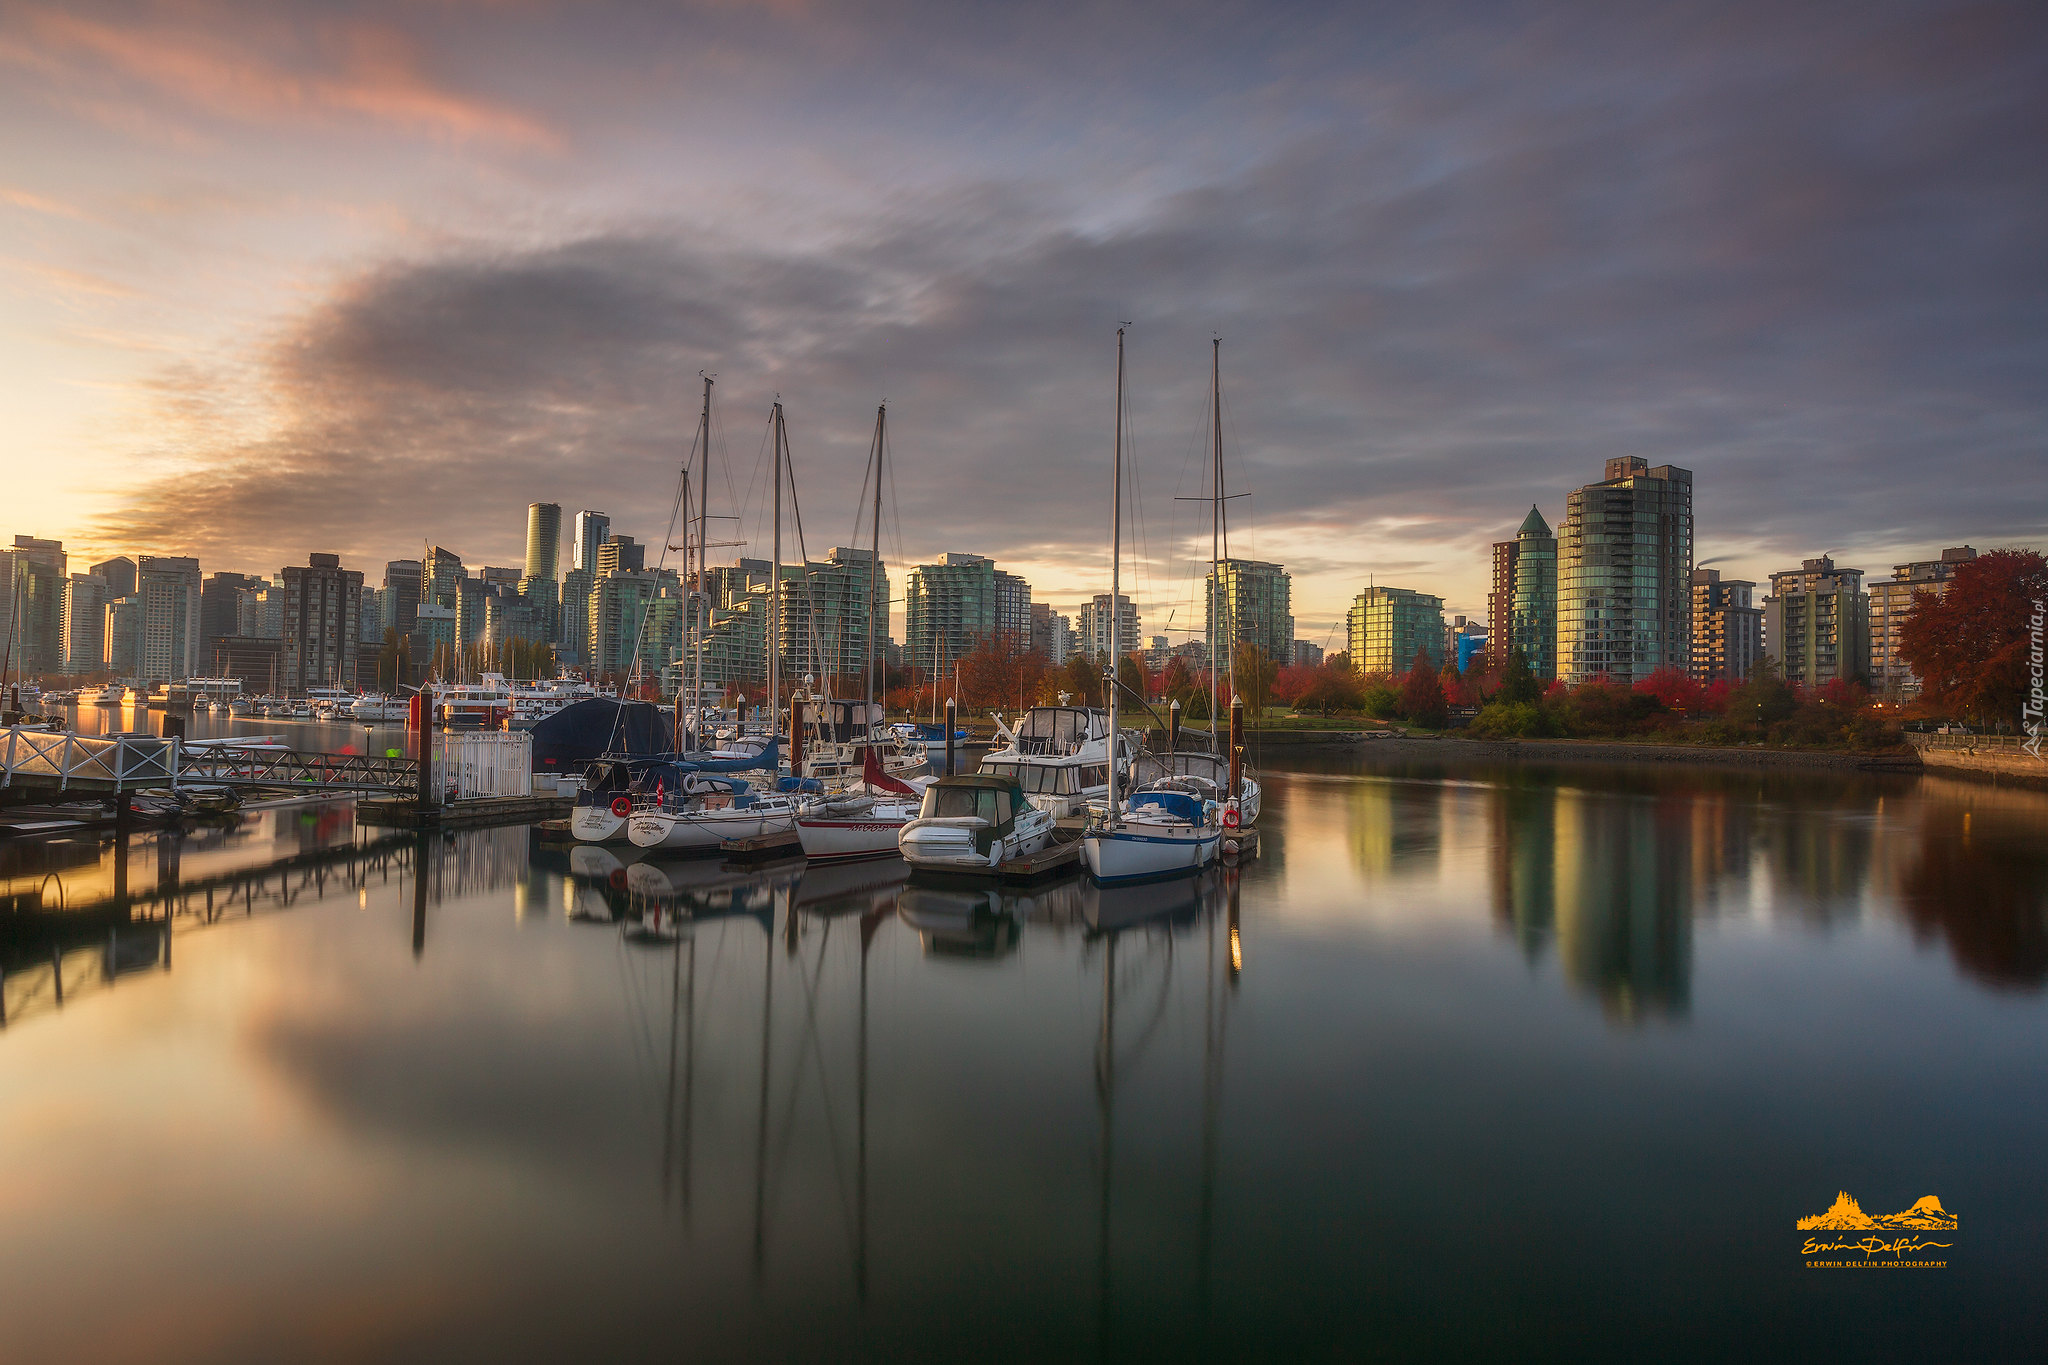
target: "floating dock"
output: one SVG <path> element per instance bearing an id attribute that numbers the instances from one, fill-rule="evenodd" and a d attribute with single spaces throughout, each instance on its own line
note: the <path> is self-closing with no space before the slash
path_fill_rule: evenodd
<path id="1" fill-rule="evenodd" d="M 763 862 L 782 859 L 805 857 L 797 831 L 792 829 L 740 839 L 724 841 L 722 848 L 725 855 L 732 860 L 746 862 Z"/>
<path id="2" fill-rule="evenodd" d="M 1078 833 L 1063 838 L 1069 831 L 1056 829 L 1052 838 L 1038 853 L 1002 862 L 994 873 L 999 881 L 1030 881 L 1079 865 L 1083 843 Z"/>
<path id="3" fill-rule="evenodd" d="M 553 796 L 468 797 L 443 804 L 423 804 L 412 798 L 378 798 L 358 800 L 355 817 L 359 824 L 404 829 L 450 829 L 533 823 L 566 816 L 573 807 L 572 798 Z"/>

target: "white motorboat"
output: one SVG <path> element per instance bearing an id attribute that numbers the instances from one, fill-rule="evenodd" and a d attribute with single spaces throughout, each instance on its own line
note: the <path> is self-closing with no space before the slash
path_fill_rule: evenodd
<path id="1" fill-rule="evenodd" d="M 431 688 L 434 714 L 447 729 L 496 729 L 512 715 L 514 693 L 503 674 L 487 671 L 473 684 L 442 684 Z"/>
<path id="2" fill-rule="evenodd" d="M 876 754 L 884 771 L 897 780 L 928 771 L 925 748 L 882 724 L 882 707 L 875 703 L 799 696 L 795 704 L 803 707 L 806 742 L 801 776 L 830 786 L 861 780 L 869 751 Z"/>
<path id="3" fill-rule="evenodd" d="M 121 684 L 108 684 L 101 687 L 83 689 L 77 696 L 79 706 L 114 707 L 120 706 L 126 690 Z"/>
<path id="4" fill-rule="evenodd" d="M 1101 804 L 1107 796 L 1109 743 L 1106 711 L 1066 705 L 1067 695 L 1062 693 L 1060 705 L 1032 707 L 1013 728 L 995 717 L 1001 746 L 986 753 L 979 771 L 1016 779 L 1031 804 L 1060 818 L 1085 812 L 1091 804 Z M 1122 761 L 1119 773 L 1127 773 L 1137 748 L 1129 734 L 1119 739 Z"/>
<path id="5" fill-rule="evenodd" d="M 914 868 L 975 874 L 992 874 L 1002 863 L 1042 851 L 1053 834 L 1055 816 L 1030 804 L 1014 778 L 979 773 L 935 779 L 925 790 L 918 817 L 904 824 L 899 835 L 899 852 Z"/>

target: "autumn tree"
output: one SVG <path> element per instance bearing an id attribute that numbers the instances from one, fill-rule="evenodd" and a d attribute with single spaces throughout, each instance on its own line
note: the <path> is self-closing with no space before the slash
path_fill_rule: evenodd
<path id="1" fill-rule="evenodd" d="M 1361 690 L 1359 680 L 1341 659 L 1329 661 L 1313 671 L 1313 677 L 1294 700 L 1296 711 L 1314 711 L 1326 718 L 1336 712 L 1357 711 L 1361 704 Z"/>
<path id="2" fill-rule="evenodd" d="M 1985 722 L 2018 719 L 2027 694 L 2031 619 L 2048 601 L 2048 561 L 2032 550 L 1994 550 L 1959 566 L 1942 595 L 1925 588 L 1915 593 L 1912 612 L 1901 629 L 1900 654 L 1921 680 L 1925 700 L 1964 718 Z"/>
<path id="3" fill-rule="evenodd" d="M 1418 647 L 1410 669 L 1400 686 L 1400 713 L 1411 721 L 1429 728 L 1442 728 L 1447 718 L 1447 701 L 1436 668 L 1423 648 Z"/>

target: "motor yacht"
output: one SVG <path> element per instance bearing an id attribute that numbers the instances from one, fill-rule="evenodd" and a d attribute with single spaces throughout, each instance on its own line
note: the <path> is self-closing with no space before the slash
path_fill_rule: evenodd
<path id="1" fill-rule="evenodd" d="M 1052 836 L 1056 817 L 1030 803 L 1015 778 L 991 773 L 936 778 L 924 791 L 918 816 L 901 827 L 898 850 L 914 868 L 974 874 L 992 874 L 1002 863 L 1042 851 Z"/>
<path id="2" fill-rule="evenodd" d="M 1059 818 L 1079 814 L 1107 799 L 1109 735 L 1107 711 L 1067 705 L 1064 693 L 1060 705 L 1032 707 L 1013 728 L 996 717 L 999 747 L 985 754 L 978 771 L 1015 780 L 1031 804 Z M 1137 751 L 1132 735 L 1120 735 L 1121 773 L 1127 772 Z"/>

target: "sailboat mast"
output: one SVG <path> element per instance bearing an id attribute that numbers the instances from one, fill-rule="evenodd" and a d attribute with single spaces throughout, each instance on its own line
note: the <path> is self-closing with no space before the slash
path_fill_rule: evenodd
<path id="1" fill-rule="evenodd" d="M 685 608 L 682 632 L 684 655 L 684 669 L 678 681 L 677 699 L 680 706 L 688 686 L 688 661 L 690 653 L 691 629 L 688 589 L 690 569 L 690 474 L 687 464 L 682 473 L 681 486 L 681 498 L 683 541 L 682 579 L 685 585 Z M 695 749 L 691 730 L 685 729 L 682 739 L 687 748 Z"/>
<path id="2" fill-rule="evenodd" d="M 1112 567 L 1110 600 L 1110 658 L 1107 673 L 1108 705 L 1108 761 L 1107 790 L 1108 822 L 1112 826 L 1118 823 L 1119 712 L 1117 686 L 1121 658 L 1120 599 L 1121 460 L 1124 395 L 1124 327 L 1119 327 L 1117 334 L 1117 362 L 1112 492 Z"/>
<path id="3" fill-rule="evenodd" d="M 771 726 L 779 728 L 779 651 L 782 611 L 781 538 L 782 467 L 784 432 L 782 405 L 778 398 L 773 407 L 774 442 L 772 559 L 770 603 L 771 609 L 766 631 L 768 659 L 768 683 Z"/>
<path id="4" fill-rule="evenodd" d="M 1212 753 L 1215 749 L 1216 718 L 1219 702 L 1217 655 L 1223 586 L 1221 576 L 1221 530 L 1223 503 L 1220 416 L 1220 337 L 1212 339 L 1212 569 L 1210 577 L 1208 635 L 1210 696 L 1208 710 Z"/>
<path id="5" fill-rule="evenodd" d="M 695 747 L 702 748 L 701 704 L 703 692 L 702 668 L 709 612 L 705 601 L 709 472 L 710 407 L 713 377 L 706 373 L 703 377 L 703 396 L 700 420 L 700 481 L 697 550 L 696 597 L 687 605 L 686 622 L 692 622 L 700 609 L 705 614 L 698 625 L 696 646 L 686 658 L 686 673 L 691 679 L 692 692 L 690 706 Z"/>
<path id="6" fill-rule="evenodd" d="M 881 488 L 886 430 L 886 404 L 878 405 L 875 441 L 874 479 L 871 533 L 871 570 L 865 643 L 866 654 L 866 703 L 871 709 L 876 696 L 876 634 L 877 598 L 879 587 L 879 522 L 881 511 Z"/>

